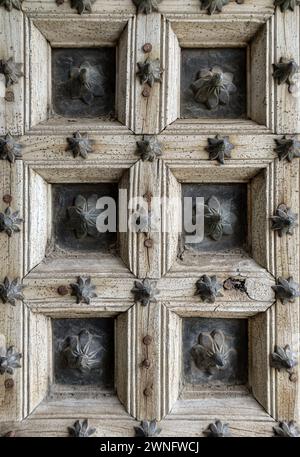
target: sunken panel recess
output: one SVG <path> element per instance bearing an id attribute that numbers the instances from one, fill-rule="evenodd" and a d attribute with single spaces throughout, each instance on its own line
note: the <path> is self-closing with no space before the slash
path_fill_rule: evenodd
<path id="1" fill-rule="evenodd" d="M 97 217 L 101 214 L 102 210 L 97 210 L 96 205 L 97 199 L 101 197 L 111 197 L 116 203 L 117 209 L 118 195 L 118 185 L 110 183 L 98 183 L 96 184 L 53 184 L 52 189 L 53 219 L 53 229 L 55 246 L 67 252 L 74 251 L 107 252 L 116 249 L 117 237 L 117 232 L 99 232 L 96 225 Z"/>
<path id="2" fill-rule="evenodd" d="M 247 320 L 241 319 L 187 318 L 183 318 L 183 376 L 184 384 L 219 386 L 230 385 L 243 385 L 247 383 L 248 375 L 248 350 L 247 327 Z"/>
<path id="3" fill-rule="evenodd" d="M 195 208 L 197 197 L 203 197 L 205 205 L 204 218 L 204 238 L 201 243 L 193 244 L 189 244 L 185 242 L 185 235 L 193 235 L 184 233 L 185 248 L 197 252 L 215 251 L 224 252 L 230 250 L 247 250 L 247 186 L 244 184 L 182 184 L 182 191 L 183 199 L 186 197 L 193 197 L 193 208 Z M 214 218 L 210 217 L 212 212 L 214 213 L 217 207 L 217 213 Z M 220 205 L 218 210 L 217 201 Z"/>
<path id="4" fill-rule="evenodd" d="M 90 117 L 113 118 L 115 114 L 116 59 L 116 48 L 107 47 L 103 48 L 87 49 L 83 48 L 77 49 L 52 49 L 52 80 L 53 110 L 56 114 L 67 117 Z"/>
<path id="5" fill-rule="evenodd" d="M 182 49 L 181 72 L 181 118 L 197 119 L 198 118 L 246 118 L 247 108 L 246 89 L 246 48 L 202 49 L 187 49 Z M 219 70 L 215 71 L 215 67 L 219 67 L 221 71 L 221 76 L 223 88 L 221 94 L 218 89 L 214 92 L 214 87 L 218 86 L 218 81 L 221 78 L 216 73 L 220 74 Z M 207 70 L 212 72 L 205 76 L 205 81 L 201 81 L 203 74 L 200 78 L 199 72 Z"/>
<path id="6" fill-rule="evenodd" d="M 54 379 L 56 384 L 81 385 L 96 385 L 105 388 L 113 388 L 114 384 L 114 319 L 110 318 L 95 318 L 93 319 L 53 319 L 53 326 L 54 375 Z"/>

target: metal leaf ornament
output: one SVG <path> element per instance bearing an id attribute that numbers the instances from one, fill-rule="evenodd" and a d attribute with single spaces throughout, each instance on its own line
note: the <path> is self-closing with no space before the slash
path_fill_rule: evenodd
<path id="1" fill-rule="evenodd" d="M 98 195 L 94 194 L 86 198 L 81 195 L 77 196 L 74 203 L 74 206 L 68 208 L 67 211 L 69 216 L 71 229 L 75 231 L 76 237 L 79 239 L 83 239 L 89 236 L 96 238 L 99 237 L 100 234 L 97 228 L 97 219 L 103 210 L 101 209 L 97 209 L 96 207 L 98 199 Z"/>
<path id="2" fill-rule="evenodd" d="M 194 99 L 198 102 L 205 105 L 210 110 L 217 108 L 220 105 L 225 105 L 229 103 L 230 98 L 230 94 L 236 92 L 237 89 L 233 82 L 233 74 L 228 72 L 224 73 L 220 67 L 215 66 L 211 69 L 205 68 L 198 73 L 196 81 L 190 85 L 194 95 Z"/>
<path id="3" fill-rule="evenodd" d="M 294 59 L 288 59 L 282 58 L 278 64 L 273 64 L 274 71 L 273 76 L 278 85 L 287 84 L 289 92 L 292 93 L 296 90 L 296 85 L 294 80 L 294 76 L 299 72 L 300 68 Z"/>
<path id="4" fill-rule="evenodd" d="M 24 298 L 22 292 L 25 287 L 25 286 L 20 283 L 18 278 L 15 279 L 10 282 L 9 278 L 5 277 L 4 281 L 0 286 L 0 297 L 3 303 L 9 303 L 14 306 L 16 305 L 16 301 L 19 300 L 23 300 Z"/>
<path id="5" fill-rule="evenodd" d="M 10 87 L 14 84 L 18 83 L 18 81 L 20 77 L 24 76 L 24 75 L 22 71 L 22 63 L 17 63 L 15 62 L 14 57 L 10 57 L 9 59 L 0 61 L 0 73 L 4 74 L 5 78 L 6 88 Z"/>
<path id="6" fill-rule="evenodd" d="M 294 303 L 295 299 L 300 296 L 299 285 L 294 281 L 292 277 L 285 279 L 281 277 L 277 278 L 277 283 L 274 287 L 273 285 L 272 288 L 275 292 L 276 298 L 280 300 L 283 304 L 292 303 Z"/>
<path id="7" fill-rule="evenodd" d="M 84 12 L 91 13 L 92 11 L 92 4 L 96 1 L 94 0 L 71 0 L 71 7 L 76 9 L 79 14 L 81 14 L 86 13 Z"/>
<path id="8" fill-rule="evenodd" d="M 282 12 L 286 12 L 288 10 L 294 11 L 296 6 L 299 6 L 300 4 L 300 0 L 274 0 L 274 3 L 275 7 L 279 6 Z"/>
<path id="9" fill-rule="evenodd" d="M 205 234 L 210 237 L 215 241 L 220 241 L 223 235 L 233 235 L 233 229 L 231 220 L 232 218 L 230 212 L 224 208 L 222 208 L 220 203 L 218 199 L 213 195 L 204 206 L 204 216 L 205 230 Z"/>
<path id="10" fill-rule="evenodd" d="M 16 143 L 14 139 L 10 133 L 7 133 L 5 136 L 0 138 L 0 159 L 4 160 L 8 160 L 9 162 L 14 163 L 16 159 L 18 159 L 22 158 L 22 152 L 21 154 L 22 145 L 17 143 Z"/>
<path id="11" fill-rule="evenodd" d="M 223 295 L 219 292 L 222 287 L 222 286 L 219 282 L 218 284 L 217 278 L 215 275 L 210 277 L 206 275 L 203 275 L 196 283 L 196 295 L 199 295 L 203 302 L 214 303 L 216 298 L 221 296 Z"/>
<path id="12" fill-rule="evenodd" d="M 0 349 L 0 374 L 3 375 L 6 373 L 13 375 L 14 373 L 14 369 L 17 368 L 21 368 L 20 359 L 22 358 L 22 354 L 15 351 L 13 346 L 11 346 L 6 350 L 3 348 Z"/>
<path id="13" fill-rule="evenodd" d="M 157 423 L 156 419 L 151 421 L 142 421 L 139 426 L 134 426 L 135 432 L 135 436 L 138 437 L 156 437 L 160 435 L 161 431 L 161 429 L 157 427 Z"/>
<path id="14" fill-rule="evenodd" d="M 214 330 L 210 333 L 200 333 L 198 339 L 198 343 L 192 347 L 191 352 L 194 361 L 197 368 L 205 371 L 209 374 L 213 374 L 214 370 L 221 370 L 225 369 L 228 365 L 229 361 L 229 356 L 232 351 L 227 345 L 225 341 L 225 336 L 223 332 L 219 330 Z"/>
<path id="15" fill-rule="evenodd" d="M 155 82 L 161 82 L 161 76 L 163 72 L 161 68 L 160 61 L 161 60 L 157 59 L 153 60 L 148 57 L 145 61 L 146 62 L 140 62 L 136 65 L 138 65 L 138 69 L 137 76 L 139 77 L 141 85 L 142 84 L 148 84 L 151 88 L 153 87 Z"/>
<path id="16" fill-rule="evenodd" d="M 292 369 L 296 366 L 298 362 L 297 361 L 296 356 L 292 351 L 289 345 L 284 346 L 283 348 L 277 345 L 276 345 L 273 353 L 271 353 L 271 358 L 270 360 L 271 366 L 279 370 L 283 369 L 288 370 L 288 371 Z"/>
<path id="17" fill-rule="evenodd" d="M 229 429 L 229 424 L 225 423 L 223 423 L 219 420 L 216 420 L 215 422 L 208 425 L 207 429 L 203 431 L 203 435 L 204 434 L 208 437 L 214 437 L 212 438 L 221 437 L 230 437 L 231 435 Z"/>
<path id="18" fill-rule="evenodd" d="M 105 93 L 104 88 L 104 78 L 99 66 L 93 66 L 87 62 L 83 62 L 79 67 L 72 67 L 70 73 L 70 79 L 67 83 L 68 88 L 72 99 L 79 99 L 88 105 L 91 105 L 94 101 L 96 97 L 103 97 Z"/>
<path id="19" fill-rule="evenodd" d="M 277 426 L 273 427 L 274 435 L 278 437 L 300 437 L 300 431 L 295 421 L 291 421 L 287 422 L 281 421 Z"/>
<path id="20" fill-rule="evenodd" d="M 157 295 L 159 295 L 160 291 L 156 288 L 157 282 L 157 281 L 150 280 L 146 278 L 142 281 L 135 281 L 135 285 L 133 289 L 130 291 L 134 294 L 134 298 L 135 302 L 140 302 L 142 306 L 146 306 L 150 304 L 151 303 L 156 303 L 157 301 Z"/>
<path id="21" fill-rule="evenodd" d="M 297 221 L 298 214 L 293 213 L 291 209 L 283 204 L 278 206 L 275 216 L 271 217 L 272 226 L 271 229 L 278 232 L 279 236 L 281 237 L 286 234 L 293 235 L 294 231 L 294 228 L 298 226 Z"/>
<path id="22" fill-rule="evenodd" d="M 137 8 L 137 12 L 140 13 L 149 14 L 153 12 L 158 11 L 158 4 L 162 1 L 160 0 L 133 0 L 133 1 Z"/>
<path id="23" fill-rule="evenodd" d="M 11 12 L 13 8 L 18 9 L 16 10 L 21 10 L 23 0 L 0 0 L 0 6 L 3 6 L 7 11 Z"/>
<path id="24" fill-rule="evenodd" d="M 71 437 L 89 437 L 93 435 L 96 431 L 96 429 L 88 426 L 88 419 L 86 419 L 82 421 L 78 420 L 74 423 L 73 427 L 68 427 L 68 432 Z"/>
<path id="25" fill-rule="evenodd" d="M 223 164 L 225 163 L 225 158 L 231 159 L 231 152 L 234 148 L 234 145 L 230 143 L 229 138 L 228 136 L 224 137 L 218 135 L 214 138 L 208 138 L 208 146 L 206 149 L 209 154 L 210 161 L 211 160 L 216 160 Z"/>
<path id="26" fill-rule="evenodd" d="M 285 159 L 292 163 L 293 158 L 299 158 L 300 156 L 300 141 L 298 141 L 296 137 L 293 137 L 285 136 L 281 139 L 275 139 L 276 145 L 275 152 L 278 154 L 279 160 Z"/>
<path id="27" fill-rule="evenodd" d="M 74 136 L 72 137 L 67 138 L 68 144 L 67 151 L 72 151 L 73 153 L 74 158 L 80 156 L 85 159 L 89 156 L 87 155 L 92 152 L 93 148 L 92 149 L 93 141 L 88 138 L 88 134 L 86 133 L 81 134 L 78 131 L 72 135 Z"/>
<path id="28" fill-rule="evenodd" d="M 140 156 L 143 161 L 148 161 L 152 162 L 157 158 L 161 156 L 163 151 L 162 144 L 158 141 L 157 136 L 153 135 L 144 135 L 143 140 L 137 142 L 137 152 Z"/>
<path id="29" fill-rule="evenodd" d="M 23 221 L 23 219 L 19 218 L 19 211 L 13 212 L 12 212 L 10 207 L 7 207 L 4 212 L 5 213 L 0 212 L 0 232 L 5 232 L 10 238 L 14 232 L 20 232 L 20 228 L 19 226 Z"/>
<path id="30" fill-rule="evenodd" d="M 77 280 L 77 283 L 70 284 L 70 285 L 72 289 L 72 294 L 70 295 L 76 296 L 76 298 L 77 304 L 82 303 L 90 304 L 92 299 L 97 297 L 97 294 L 95 292 L 96 286 L 91 283 L 91 277 L 86 278 L 86 279 L 80 276 L 79 276 Z"/>
<path id="31" fill-rule="evenodd" d="M 62 346 L 61 354 L 68 368 L 77 369 L 83 373 L 89 372 L 92 370 L 100 367 L 104 349 L 101 343 L 101 337 L 92 335 L 88 330 L 84 329 L 77 335 L 68 336 Z"/>

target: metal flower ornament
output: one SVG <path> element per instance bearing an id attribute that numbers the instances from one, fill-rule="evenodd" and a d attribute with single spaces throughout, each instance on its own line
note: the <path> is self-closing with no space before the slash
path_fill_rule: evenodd
<path id="1" fill-rule="evenodd" d="M 79 370 L 80 372 L 85 373 L 97 368 L 101 367 L 101 361 L 104 350 L 103 346 L 102 346 L 100 337 L 92 335 L 88 330 L 84 329 L 77 335 L 68 336 L 62 345 L 61 354 L 65 362 L 67 367 Z"/>
<path id="2" fill-rule="evenodd" d="M 150 13 L 158 11 L 158 7 L 159 3 L 161 3 L 162 0 L 133 0 L 133 1 L 137 8 L 137 12 L 139 13 L 150 14 Z"/>
<path id="3" fill-rule="evenodd" d="M 198 343 L 192 347 L 191 352 L 194 361 L 197 368 L 202 370 L 206 372 L 211 375 L 217 370 L 222 370 L 226 368 L 229 362 L 229 356 L 233 349 L 229 348 L 226 343 L 226 339 L 224 333 L 219 330 L 214 330 L 210 333 L 200 333 L 198 339 Z"/>
<path id="4" fill-rule="evenodd" d="M 217 160 L 220 164 L 224 164 L 225 162 L 225 158 L 231 159 L 231 152 L 234 148 L 234 145 L 230 143 L 229 138 L 228 136 L 224 137 L 218 135 L 214 138 L 208 138 L 208 146 L 206 149 L 209 154 L 210 161 L 211 160 Z"/>
<path id="5" fill-rule="evenodd" d="M 292 277 L 287 278 L 289 279 L 284 279 L 283 277 L 279 277 L 275 286 L 272 286 L 272 288 L 275 292 L 276 298 L 280 300 L 284 305 L 290 303 L 294 303 L 296 298 L 300 296 L 299 284 L 298 284 L 294 281 Z"/>
<path id="6" fill-rule="evenodd" d="M 152 88 L 153 87 L 155 82 L 161 82 L 161 78 L 163 71 L 161 68 L 160 60 L 158 59 L 153 60 L 148 57 L 145 61 L 146 62 L 140 62 L 136 65 L 138 65 L 138 69 L 137 76 L 139 77 L 141 85 L 142 84 L 146 84 Z"/>
<path id="7" fill-rule="evenodd" d="M 74 205 L 68 208 L 67 211 L 69 216 L 71 229 L 75 231 L 76 237 L 79 239 L 83 239 L 89 236 L 96 238 L 100 235 L 99 231 L 97 229 L 97 217 L 101 214 L 102 210 L 96 208 L 98 197 L 98 195 L 94 194 L 86 198 L 82 195 L 78 195 L 75 200 Z"/>
<path id="8" fill-rule="evenodd" d="M 16 143 L 9 131 L 5 136 L 0 138 L 0 159 L 4 160 L 8 160 L 9 162 L 14 163 L 16 159 L 21 159 L 22 157 L 22 151 L 21 153 L 22 145 L 17 143 Z"/>
<path id="9" fill-rule="evenodd" d="M 77 131 L 73 135 L 73 137 L 71 137 L 67 138 L 68 145 L 66 149 L 66 151 L 72 151 L 74 158 L 78 157 L 79 156 L 85 159 L 87 158 L 89 153 L 93 151 L 93 147 L 94 142 L 88 138 L 88 134 L 86 133 L 81 134 L 81 133 Z"/>
<path id="10" fill-rule="evenodd" d="M 95 4 L 95 0 L 71 0 L 71 7 L 76 9 L 79 15 L 80 14 L 87 13 L 91 13 L 92 11 L 92 6 L 94 2 Z"/>
<path id="11" fill-rule="evenodd" d="M 297 220 L 298 214 L 293 213 L 291 209 L 284 204 L 278 206 L 275 215 L 271 217 L 272 226 L 271 229 L 277 232 L 281 238 L 285 234 L 292 235 L 294 234 L 294 230 L 298 225 Z"/>
<path id="12" fill-rule="evenodd" d="M 220 67 L 216 66 L 210 69 L 203 69 L 198 73 L 196 81 L 190 85 L 194 94 L 194 98 L 197 102 L 205 105 L 210 111 L 216 108 L 220 105 L 227 105 L 230 100 L 230 95 L 238 90 L 237 89 L 233 82 L 233 74 L 228 72 L 224 72 Z"/>
<path id="13" fill-rule="evenodd" d="M 21 11 L 22 5 L 23 0 L 0 0 L 0 6 L 3 6 L 7 11 L 11 12 L 13 8 Z"/>
<path id="14" fill-rule="evenodd" d="M 232 225 L 233 217 L 229 211 L 223 207 L 223 209 L 218 199 L 213 195 L 204 206 L 204 216 L 205 230 L 205 234 L 211 238 L 215 241 L 220 241 L 223 235 L 233 235 L 233 229 Z"/>
<path id="15" fill-rule="evenodd" d="M 10 346 L 7 350 L 4 348 L 0 348 L 0 374 L 3 375 L 6 373 L 13 375 L 14 373 L 14 369 L 17 368 L 21 368 L 20 359 L 22 358 L 22 354 L 18 352 L 15 351 L 13 346 Z"/>
<path id="16" fill-rule="evenodd" d="M 297 360 L 296 355 L 291 349 L 289 345 L 287 345 L 283 347 L 276 345 L 274 349 L 274 352 L 272 352 L 270 358 L 270 365 L 280 371 L 282 369 L 286 370 L 290 373 L 293 368 L 298 364 Z"/>
<path id="17" fill-rule="evenodd" d="M 286 84 L 288 85 L 288 89 L 290 93 L 294 93 L 297 88 L 295 80 L 295 76 L 300 70 L 299 66 L 294 59 L 289 59 L 281 58 L 280 62 L 276 64 L 273 64 L 274 71 L 273 76 L 278 85 Z"/>
<path id="18" fill-rule="evenodd" d="M 66 84 L 72 99 L 79 99 L 88 105 L 90 105 L 94 102 L 95 98 L 103 97 L 105 92 L 104 85 L 104 77 L 99 67 L 94 65 L 93 67 L 89 62 L 84 62 L 78 67 L 72 67 L 70 71 L 70 79 Z"/>
<path id="19" fill-rule="evenodd" d="M 279 139 L 275 139 L 276 145 L 275 151 L 278 155 L 279 160 L 283 160 L 285 159 L 290 162 L 295 158 L 299 158 L 300 156 L 300 141 L 294 136 L 289 136 L 285 135 L 283 138 Z"/>
<path id="20" fill-rule="evenodd" d="M 160 291 L 156 288 L 157 282 L 158 281 L 151 280 L 147 278 L 146 278 L 142 281 L 135 281 L 134 286 L 134 288 L 130 291 L 134 294 L 134 298 L 135 302 L 140 302 L 142 306 L 146 306 L 150 304 L 151 303 L 156 303 L 157 301 L 157 296 L 159 295 Z"/>
<path id="21" fill-rule="evenodd" d="M 74 437 L 89 437 L 95 434 L 96 430 L 95 428 L 89 427 L 88 420 L 89 419 L 86 419 L 82 421 L 78 420 L 74 423 L 73 427 L 68 427 L 68 430 L 69 436 Z"/>
<path id="22" fill-rule="evenodd" d="M 144 161 L 148 161 L 153 162 L 157 158 L 161 156 L 162 156 L 163 150 L 163 146 L 158 140 L 156 135 L 144 135 L 143 140 L 137 142 L 137 152 L 140 156 L 143 162 Z"/>
<path id="23" fill-rule="evenodd" d="M 274 6 L 276 7 L 280 7 L 281 11 L 284 12 L 289 11 L 287 10 L 294 11 L 297 5 L 298 7 L 300 4 L 300 0 L 274 0 Z"/>
<path id="24" fill-rule="evenodd" d="M 207 429 L 203 431 L 203 434 L 209 437 L 215 438 L 220 437 L 230 437 L 231 435 L 229 429 L 229 424 L 225 423 L 223 423 L 219 420 L 216 420 L 215 422 L 208 425 Z"/>
<path id="25" fill-rule="evenodd" d="M 156 437 L 160 435 L 161 431 L 161 429 L 157 427 L 157 423 L 156 419 L 151 421 L 142 421 L 139 426 L 134 426 L 135 432 L 135 436 L 138 437 Z"/>
<path id="26" fill-rule="evenodd" d="M 16 278 L 10 282 L 9 278 L 5 277 L 4 281 L 0 286 L 0 298 L 4 304 L 9 303 L 14 306 L 16 305 L 16 301 L 19 300 L 23 300 L 24 298 L 22 292 L 25 287 L 25 286 L 20 283 L 19 278 Z"/>
<path id="27" fill-rule="evenodd" d="M 300 431 L 295 421 L 291 421 L 287 422 L 283 421 L 278 423 L 279 424 L 273 427 L 274 435 L 278 437 L 290 437 L 288 438 L 296 437 L 300 437 Z"/>
<path id="28" fill-rule="evenodd" d="M 196 283 L 196 292 L 195 294 L 200 296 L 200 297 L 203 302 L 214 303 L 217 297 L 221 297 L 223 295 L 219 292 L 222 287 L 222 286 L 218 281 L 216 276 L 215 275 L 210 277 L 206 275 L 203 275 Z"/>
<path id="29" fill-rule="evenodd" d="M 70 285 L 72 289 L 72 294 L 70 295 L 76 296 L 76 300 L 77 304 L 82 303 L 90 304 L 92 299 L 97 297 L 97 295 L 95 291 L 96 287 L 96 286 L 91 283 L 91 277 L 85 278 L 79 276 L 77 280 L 77 283 L 74 283 L 70 284 Z"/>
<path id="30" fill-rule="evenodd" d="M 13 85 L 18 83 L 20 77 L 24 76 L 23 72 L 22 71 L 22 63 L 16 63 L 14 59 L 14 57 L 10 57 L 9 59 L 0 61 L 0 73 L 4 74 L 6 87 L 8 88 Z"/>
<path id="31" fill-rule="evenodd" d="M 15 233 L 20 232 L 20 229 L 19 225 L 24 221 L 19 216 L 20 211 L 18 211 L 12 212 L 10 207 L 8 206 L 3 213 L 1 211 L 0 214 L 0 232 L 5 232 L 10 238 L 14 232 Z"/>

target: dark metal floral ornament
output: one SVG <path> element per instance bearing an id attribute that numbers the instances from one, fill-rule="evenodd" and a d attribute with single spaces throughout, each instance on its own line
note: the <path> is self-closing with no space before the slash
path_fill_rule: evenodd
<path id="1" fill-rule="evenodd" d="M 0 138 L 0 159 L 4 160 L 8 160 L 12 163 L 14 163 L 16 159 L 20 159 L 22 156 L 21 150 L 22 148 L 21 144 L 16 143 L 14 139 L 10 133 L 7 133 L 5 136 Z"/>
<path id="2" fill-rule="evenodd" d="M 68 88 L 72 99 L 79 99 L 90 106 L 93 102 L 95 97 L 103 97 L 104 93 L 104 79 L 102 74 L 100 70 L 97 66 L 91 66 L 88 62 L 84 62 L 79 67 L 75 67 L 71 68 L 70 75 L 70 79 L 67 83 Z"/>
<path id="3" fill-rule="evenodd" d="M 135 281 L 135 286 L 131 291 L 134 295 L 135 302 L 140 302 L 143 306 L 147 306 L 151 303 L 156 303 L 157 301 L 157 295 L 161 292 L 156 288 L 157 282 L 157 281 L 150 280 L 146 278 L 142 281 Z"/>
<path id="4" fill-rule="evenodd" d="M 279 422 L 277 426 L 273 427 L 273 429 L 275 436 L 282 437 L 300 437 L 300 431 L 295 421 L 291 421 L 287 422 L 281 421 L 283 422 Z"/>
<path id="5" fill-rule="evenodd" d="M 290 208 L 289 208 L 284 204 L 280 204 L 277 208 L 275 216 L 271 217 L 272 226 L 271 229 L 278 232 L 280 237 L 286 234 L 293 235 L 294 231 L 294 228 L 298 226 L 297 221 L 298 214 L 293 213 Z"/>
<path id="6" fill-rule="evenodd" d="M 25 286 L 19 283 L 19 279 L 17 278 L 13 280 L 10 282 L 8 277 L 5 277 L 4 281 L 0 286 L 0 297 L 3 303 L 9 303 L 14 306 L 16 305 L 16 301 L 19 300 L 23 300 L 24 298 L 22 291 L 25 287 Z"/>
<path id="7" fill-rule="evenodd" d="M 22 354 L 15 351 L 13 346 L 10 346 L 6 351 L 5 348 L 0 348 L 0 374 L 2 375 L 6 373 L 10 374 L 14 374 L 14 370 L 15 368 L 19 368 L 21 367 L 20 360 L 22 358 Z"/>
<path id="8" fill-rule="evenodd" d="M 223 208 L 222 208 L 220 203 L 216 197 L 212 196 L 204 207 L 204 216 L 205 230 L 205 234 L 210 237 L 215 241 L 220 241 L 223 235 L 231 235 L 233 232 L 232 224 L 230 220 L 230 212 Z"/>
<path id="9" fill-rule="evenodd" d="M 94 0 L 71 0 L 71 7 L 76 9 L 79 14 L 83 14 L 84 12 L 91 13 L 92 11 L 92 4 L 96 1 Z"/>
<path id="10" fill-rule="evenodd" d="M 229 2 L 229 0 L 200 0 L 201 4 L 201 10 L 207 10 L 209 14 L 219 13 L 222 12 L 223 6 L 227 5 Z"/>
<path id="11" fill-rule="evenodd" d="M 12 212 L 10 207 L 7 207 L 4 212 L 5 213 L 0 212 L 0 232 L 5 232 L 10 238 L 14 232 L 20 232 L 20 228 L 19 226 L 23 221 L 23 219 L 19 218 L 19 211 L 13 212 Z"/>
<path id="12" fill-rule="evenodd" d="M 203 275 L 196 283 L 196 295 L 199 295 L 202 301 L 210 303 L 214 303 L 217 296 L 218 297 L 223 295 L 218 291 L 222 288 L 222 284 L 218 283 L 217 278 L 215 275 L 210 277 L 206 275 Z"/>
<path id="13" fill-rule="evenodd" d="M 84 373 L 88 372 L 101 366 L 101 359 L 104 349 L 100 341 L 100 337 L 92 335 L 88 330 L 83 329 L 78 335 L 68 336 L 62 346 L 62 350 L 61 354 L 65 361 L 68 368 L 77 369 L 81 372 Z"/>
<path id="14" fill-rule="evenodd" d="M 14 84 L 18 83 L 18 79 L 23 76 L 24 76 L 23 72 L 21 71 L 22 67 L 22 63 L 16 63 L 14 59 L 14 57 L 11 57 L 7 60 L 1 60 L 0 63 L 0 73 L 4 74 L 5 78 L 6 86 L 7 88 L 13 85 Z"/>
<path id="15" fill-rule="evenodd" d="M 86 278 L 86 279 L 80 276 L 79 276 L 77 280 L 77 283 L 70 284 L 70 285 L 72 289 L 72 295 L 77 297 L 77 304 L 82 303 L 90 304 L 92 298 L 96 298 L 97 294 L 94 292 L 96 288 L 96 286 L 91 284 L 91 277 Z"/>
<path id="16" fill-rule="evenodd" d="M 292 369 L 297 365 L 297 361 L 296 356 L 292 351 L 289 345 L 284 346 L 284 348 L 280 347 L 281 346 L 276 345 L 274 351 L 271 355 L 270 360 L 271 366 L 279 370 L 284 369 L 288 371 Z"/>
<path id="17" fill-rule="evenodd" d="M 71 227 L 75 232 L 77 239 L 83 239 L 88 235 L 95 238 L 99 236 L 99 232 L 97 228 L 97 217 L 101 214 L 102 210 L 96 208 L 98 197 L 96 194 L 94 194 L 87 198 L 79 194 L 75 199 L 74 206 L 70 207 L 67 209 L 70 220 Z"/>
<path id="18" fill-rule="evenodd" d="M 200 369 L 206 371 L 210 376 L 216 370 L 221 370 L 226 368 L 228 364 L 229 360 L 229 354 L 234 349 L 229 349 L 226 344 L 225 340 L 225 336 L 223 332 L 219 330 L 214 330 L 210 333 L 200 333 L 198 339 L 198 343 L 192 347 L 191 352 L 194 361 L 196 366 Z"/>
<path id="19" fill-rule="evenodd" d="M 229 424 L 225 423 L 223 423 L 219 420 L 215 420 L 217 421 L 208 425 L 207 429 L 203 431 L 203 435 L 204 434 L 208 437 L 214 437 L 212 438 L 219 437 L 230 437 L 231 435 L 229 429 Z"/>
<path id="20" fill-rule="evenodd" d="M 274 3 L 275 7 L 279 6 L 282 12 L 284 12 L 288 10 L 294 11 L 296 6 L 300 5 L 300 0 L 274 0 Z"/>
<path id="21" fill-rule="evenodd" d="M 273 285 L 272 288 L 275 292 L 276 296 L 276 298 L 280 300 L 283 304 L 292 303 L 294 302 L 296 298 L 300 296 L 299 285 L 295 282 L 294 282 L 292 277 L 285 279 L 281 277 L 277 278 L 277 283 L 274 287 Z"/>
<path id="22" fill-rule="evenodd" d="M 138 437 L 157 437 L 161 433 L 161 429 L 157 427 L 157 423 L 155 419 L 151 421 L 142 421 L 139 426 L 134 426 L 135 432 L 135 436 Z"/>
<path id="23" fill-rule="evenodd" d="M 82 421 L 77 420 L 74 424 L 73 427 L 68 427 L 68 431 L 70 436 L 73 437 L 89 437 L 95 433 L 96 429 L 88 426 L 88 419 L 86 419 Z"/>
<path id="24" fill-rule="evenodd" d="M 137 146 L 138 150 L 137 151 L 143 161 L 148 161 L 152 162 L 157 158 L 161 156 L 163 151 L 162 144 L 157 140 L 157 136 L 153 135 L 144 135 L 143 140 L 137 142 Z"/>
<path id="25" fill-rule="evenodd" d="M 154 83 L 157 82 L 161 82 L 161 76 L 163 72 L 161 68 L 160 61 L 161 60 L 157 59 L 153 60 L 148 57 L 145 61 L 146 62 L 140 62 L 136 65 L 138 65 L 138 70 L 137 74 L 140 80 L 141 85 L 142 84 L 147 84 L 151 87 L 153 87 Z"/>
<path id="26" fill-rule="evenodd" d="M 292 163 L 293 158 L 299 158 L 300 156 L 300 141 L 297 140 L 296 137 L 291 137 L 285 136 L 281 139 L 275 139 L 276 145 L 275 152 L 278 154 L 279 160 L 285 159 Z"/>
<path id="27" fill-rule="evenodd" d="M 288 59 L 282 58 L 278 64 L 273 64 L 274 71 L 273 75 L 276 82 L 277 81 L 278 85 L 281 85 L 285 83 L 288 85 L 288 89 L 290 93 L 293 93 L 296 87 L 294 79 L 295 74 L 299 72 L 300 67 L 297 64 L 294 59 Z"/>
<path id="28" fill-rule="evenodd" d="M 137 8 L 137 12 L 140 13 L 149 14 L 155 11 L 158 11 L 158 4 L 162 1 L 160 0 L 133 0 L 133 1 Z"/>
<path id="29" fill-rule="evenodd" d="M 77 132 L 73 134 L 73 138 L 69 137 L 68 139 L 67 137 L 68 144 L 67 151 L 72 151 L 74 157 L 80 156 L 85 159 L 87 158 L 89 152 L 90 153 L 91 153 L 93 149 L 92 150 L 93 141 L 88 138 L 88 134 L 84 133 L 82 134 L 77 131 Z"/>
<path id="30" fill-rule="evenodd" d="M 21 10 L 21 8 L 23 0 L 0 0 L 0 6 L 3 6 L 6 10 L 10 12 L 14 8 L 18 10 Z"/>
<path id="31" fill-rule="evenodd" d="M 222 69 L 216 66 L 211 69 L 206 68 L 200 71 L 195 82 L 190 85 L 194 95 L 195 100 L 200 103 L 205 104 L 208 109 L 214 109 L 220 105 L 225 105 L 229 103 L 230 95 L 231 93 L 236 92 L 237 88 L 233 83 L 233 73 L 224 73 Z"/>
<path id="32" fill-rule="evenodd" d="M 225 158 L 231 158 L 231 152 L 234 148 L 234 145 L 230 143 L 229 138 L 228 136 L 224 137 L 218 135 L 214 138 L 208 138 L 208 146 L 206 149 L 209 154 L 210 161 L 211 160 L 216 160 L 220 162 L 222 164 L 224 164 L 225 160 Z"/>

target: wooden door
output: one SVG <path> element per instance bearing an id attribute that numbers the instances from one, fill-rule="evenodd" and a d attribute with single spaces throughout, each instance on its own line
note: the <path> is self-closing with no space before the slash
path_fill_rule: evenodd
<path id="1" fill-rule="evenodd" d="M 217 2 L 210 0 L 117 0 L 103 1 L 9 0 L 0 4 L 1 111 L 0 176 L 0 284 L 0 432 L 25 436 L 65 436 L 78 433 L 99 436 L 133 436 L 137 434 L 168 436 L 202 436 L 206 435 L 267 436 L 298 433 L 292 421 L 299 421 L 299 285 L 299 229 L 297 223 L 299 208 L 300 99 L 298 66 L 300 62 L 300 8 L 292 1 L 254 0 Z M 187 227 L 182 228 L 184 198 L 191 197 L 194 209 L 196 196 L 204 197 L 204 238 L 201 243 L 189 243 Z M 96 208 L 96 196 L 117 200 L 118 233 L 95 233 L 96 218 L 108 207 Z M 127 231 L 128 222 L 143 208 L 138 231 Z"/>

